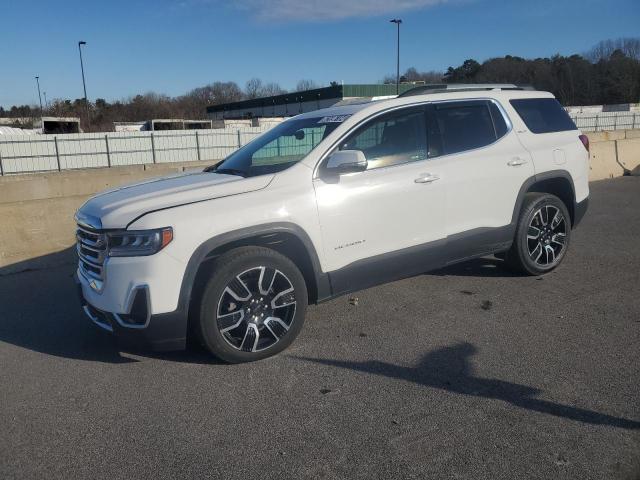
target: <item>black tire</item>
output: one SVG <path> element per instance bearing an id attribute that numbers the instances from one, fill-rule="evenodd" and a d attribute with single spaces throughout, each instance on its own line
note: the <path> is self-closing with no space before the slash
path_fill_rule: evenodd
<path id="1" fill-rule="evenodd" d="M 286 257 L 271 249 L 260 247 L 242 247 L 231 250 L 214 261 L 211 277 L 204 287 L 195 329 L 202 344 L 217 357 L 229 363 L 239 363 L 259 360 L 279 353 L 290 345 L 302 329 L 305 317 L 308 297 L 304 278 L 293 262 Z"/>
<path id="2" fill-rule="evenodd" d="M 515 271 L 529 275 L 541 275 L 549 272 L 556 268 L 562 261 L 569 247 L 571 232 L 571 221 L 569 212 L 564 202 L 554 195 L 543 193 L 527 193 L 524 200 L 519 218 L 513 243 L 505 258 L 507 266 Z"/>

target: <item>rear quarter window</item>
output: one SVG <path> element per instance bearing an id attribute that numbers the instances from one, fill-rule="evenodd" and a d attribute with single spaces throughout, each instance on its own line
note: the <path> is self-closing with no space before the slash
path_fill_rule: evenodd
<path id="1" fill-rule="evenodd" d="M 556 99 L 552 98 L 536 98 L 532 99 L 514 99 L 510 100 L 511 104 L 522 119 L 530 131 L 537 134 L 577 130 L 577 128 L 567 113 Z"/>

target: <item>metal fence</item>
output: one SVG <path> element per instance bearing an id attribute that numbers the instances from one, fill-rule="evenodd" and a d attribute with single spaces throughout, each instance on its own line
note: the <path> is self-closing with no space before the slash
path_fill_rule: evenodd
<path id="1" fill-rule="evenodd" d="M 224 158 L 276 124 L 267 124 L 263 126 L 248 128 L 241 130 L 206 130 L 151 132 L 124 132 L 92 134 L 30 135 L 13 135 L 0 137 L 0 175 L 10 174 L 130 165 L 215 160 Z"/>
<path id="2" fill-rule="evenodd" d="M 568 113 L 579 129 L 586 131 L 623 130 L 626 129 L 636 129 L 640 128 L 640 112 L 603 112 L 595 114 L 589 113 Z"/>
<path id="3" fill-rule="evenodd" d="M 246 127 L 242 129 L 234 129 L 150 132 L 120 132 L 88 134 L 35 135 L 7 135 L 0 138 L 0 175 L 35 172 L 145 164 L 215 160 L 224 158 L 280 122 L 265 123 L 258 127 Z M 582 131 L 640 129 L 640 112 L 570 112 L 570 116 Z M 309 150 L 316 142 L 314 135 L 309 135 L 311 144 L 296 143 L 291 145 L 278 143 L 273 146 L 280 154 L 284 148 L 288 155 L 299 154 Z"/>

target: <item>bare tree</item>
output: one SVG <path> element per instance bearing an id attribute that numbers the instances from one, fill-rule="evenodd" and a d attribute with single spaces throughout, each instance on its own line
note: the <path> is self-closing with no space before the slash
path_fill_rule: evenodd
<path id="1" fill-rule="evenodd" d="M 441 83 L 443 78 L 443 72 L 431 70 L 422 72 L 418 71 L 413 67 L 407 69 L 403 76 L 404 76 L 407 82 L 411 82 L 422 81 L 428 84 L 431 83 Z"/>
<path id="2" fill-rule="evenodd" d="M 409 67 L 400 78 L 401 82 L 423 82 L 428 84 L 439 83 L 443 82 L 444 73 L 439 71 L 419 71 L 414 67 Z M 386 75 L 383 80 L 383 84 L 396 84 L 396 75 Z"/>
<path id="3" fill-rule="evenodd" d="M 616 50 L 620 51 L 626 56 L 636 60 L 640 60 L 640 38 L 621 38 L 614 40 L 604 40 L 595 45 L 595 46 L 584 55 L 587 59 L 594 63 L 596 63 L 602 60 L 608 60 Z"/>
<path id="4" fill-rule="evenodd" d="M 317 84 L 312 80 L 306 79 L 301 79 L 303 80 L 299 80 L 296 86 L 296 90 L 294 91 L 298 92 L 315 89 L 319 88 L 319 85 Z"/>
<path id="5" fill-rule="evenodd" d="M 211 85 L 213 98 L 213 103 L 216 104 L 232 102 L 243 100 L 245 97 L 244 93 L 235 82 L 216 82 Z"/>
<path id="6" fill-rule="evenodd" d="M 254 77 L 246 82 L 245 87 L 245 94 L 248 99 L 253 99 L 262 96 L 263 83 L 261 79 Z"/>
<path id="7" fill-rule="evenodd" d="M 287 93 L 287 91 L 281 88 L 279 84 L 272 82 L 265 84 L 260 78 L 253 78 L 246 82 L 244 94 L 247 99 L 253 99 L 282 94 Z"/>
<path id="8" fill-rule="evenodd" d="M 265 84 L 261 90 L 261 97 L 264 97 L 284 94 L 288 92 L 283 89 L 280 85 L 274 82 L 269 83 Z"/>

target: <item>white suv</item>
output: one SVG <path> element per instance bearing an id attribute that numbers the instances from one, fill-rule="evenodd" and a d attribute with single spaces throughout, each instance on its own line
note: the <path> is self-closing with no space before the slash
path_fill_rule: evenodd
<path id="1" fill-rule="evenodd" d="M 216 165 L 199 172 L 117 188 L 89 199 L 77 213 L 78 280 L 85 313 L 98 325 L 123 337 L 157 350 L 184 349 L 189 331 L 214 355 L 230 362 L 253 361 L 286 349 L 301 330 L 308 305 L 371 286 L 422 273 L 468 259 L 493 254 L 525 274 L 539 275 L 554 269 L 566 255 L 571 233 L 586 211 L 588 199 L 588 142 L 551 94 L 506 86 L 476 86 L 457 90 L 418 88 L 391 100 L 336 107 L 295 116 L 272 129 Z"/>

